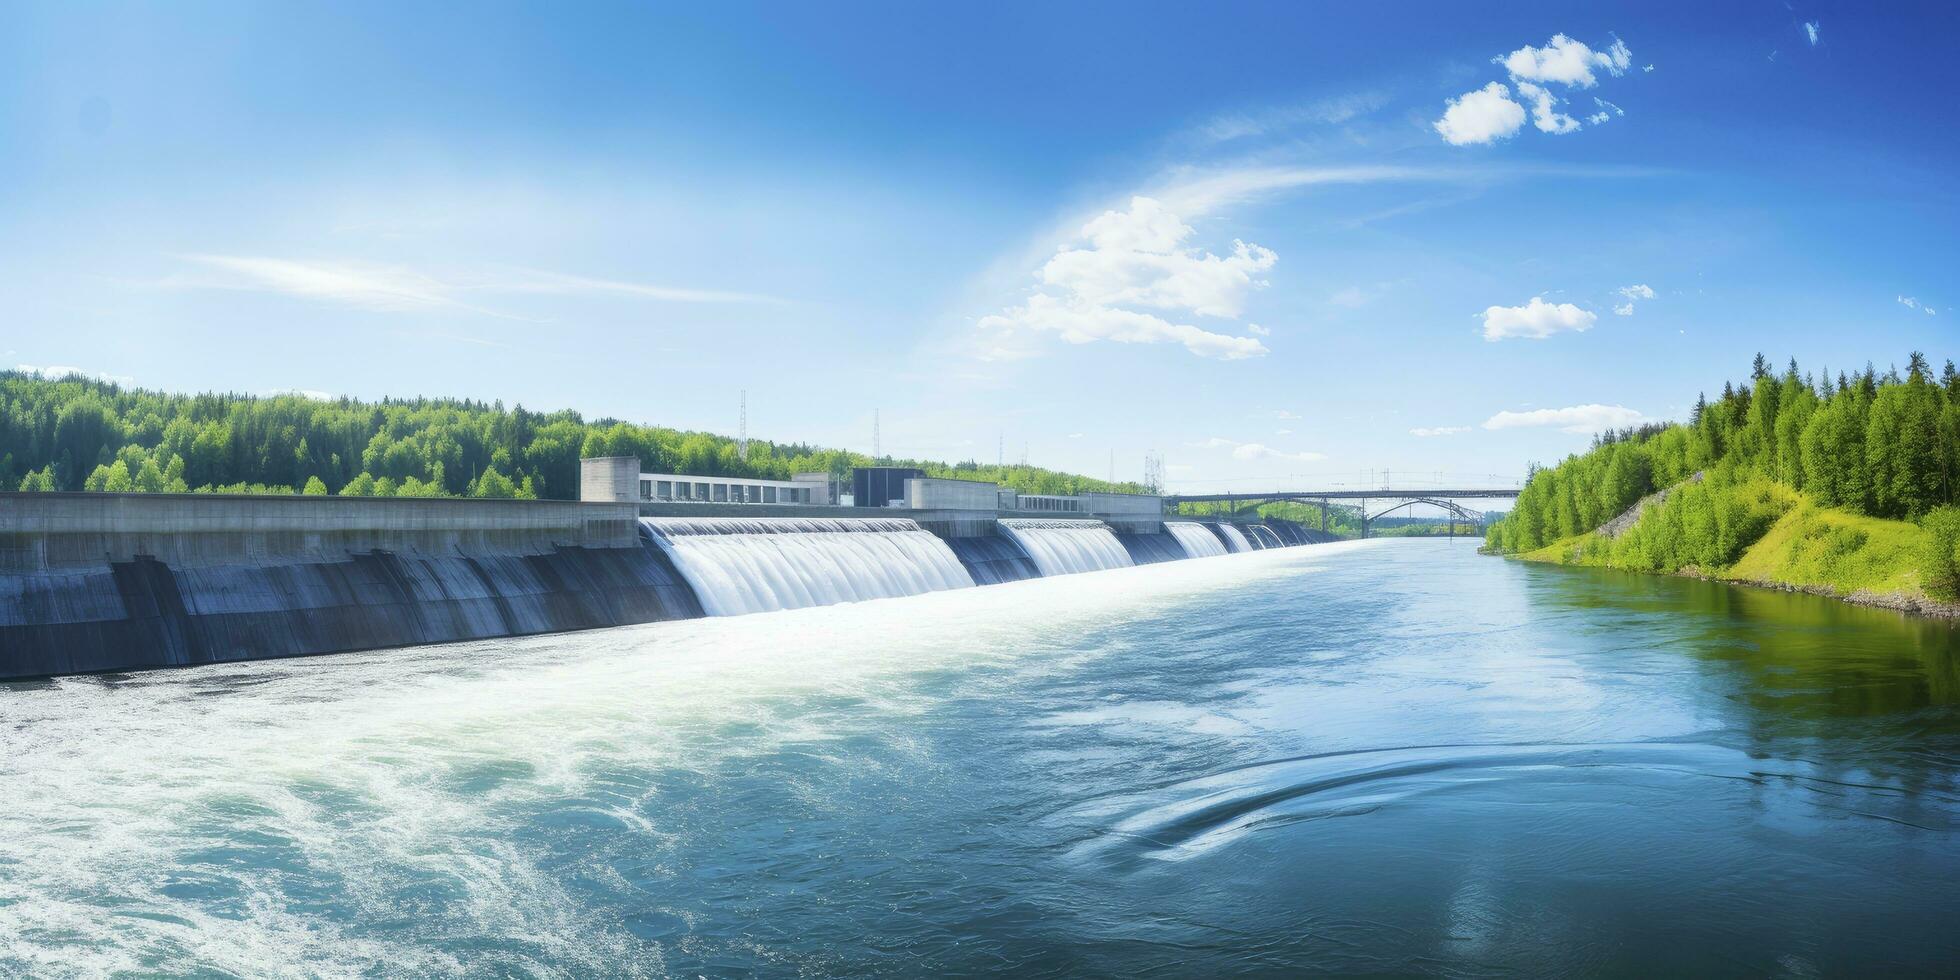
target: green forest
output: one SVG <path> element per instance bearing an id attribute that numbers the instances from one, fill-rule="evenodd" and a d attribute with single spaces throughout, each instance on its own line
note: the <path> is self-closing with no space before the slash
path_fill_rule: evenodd
<path id="1" fill-rule="evenodd" d="M 1777 561 L 1804 565 L 1806 577 L 1851 589 L 1898 576 L 1870 564 L 1871 551 L 1881 546 L 1919 573 L 1917 583 L 1938 596 L 1954 594 L 1955 545 L 1960 539 L 1960 377 L 1951 360 L 1936 375 L 1923 354 L 1913 351 L 1904 369 L 1879 372 L 1869 365 L 1857 373 L 1803 373 L 1794 360 L 1779 374 L 1759 354 L 1746 381 L 1726 384 L 1718 399 L 1699 398 L 1688 422 L 1601 433 L 1590 451 L 1533 473 L 1511 513 L 1487 532 L 1487 549 L 1498 553 L 1526 554 L 1592 532 L 1658 489 L 1669 492 L 1617 535 L 1593 535 L 1567 552 L 1567 560 L 1656 572 L 1732 570 L 1786 518 L 1790 524 L 1774 542 L 1785 550 Z"/>
<path id="2" fill-rule="evenodd" d="M 991 481 L 1032 494 L 1141 489 L 1035 467 L 872 458 L 843 450 L 751 438 L 745 459 L 733 438 L 606 419 L 588 421 L 575 411 L 536 412 L 476 401 L 447 399 L 322 400 L 295 395 L 169 394 L 74 377 L 50 378 L 31 373 L 0 372 L 0 488 L 27 491 L 165 492 L 577 498 L 581 457 L 636 455 L 650 471 L 787 480 L 796 472 L 826 471 L 842 478 L 856 465 L 916 466 L 934 475 Z"/>

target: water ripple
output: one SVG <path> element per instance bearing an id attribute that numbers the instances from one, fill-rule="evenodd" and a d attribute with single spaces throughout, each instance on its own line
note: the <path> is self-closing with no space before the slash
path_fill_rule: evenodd
<path id="1" fill-rule="evenodd" d="M 1864 808 L 1812 802 L 1851 815 L 1942 833 L 1960 829 L 1950 815 L 1936 828 L 1873 807 L 1908 795 L 1898 787 L 1825 776 L 1812 764 L 1799 760 L 1762 759 L 1732 748 L 1697 742 L 1635 742 L 1631 743 L 1429 745 L 1307 755 L 1240 766 L 1138 793 L 1106 797 L 1056 813 L 1048 821 L 1080 832 L 1070 854 L 1079 859 L 1183 861 L 1231 844 L 1254 832 L 1312 820 L 1367 814 L 1422 797 L 1495 783 L 1548 783 L 1580 777 L 1602 784 L 1616 777 L 1623 786 L 1631 772 L 1662 776 L 1664 780 L 1727 779 L 1762 783 L 1776 781 L 1818 792 L 1828 787 L 1856 790 L 1864 800 Z M 1673 792 L 1693 792 L 1677 785 Z"/>

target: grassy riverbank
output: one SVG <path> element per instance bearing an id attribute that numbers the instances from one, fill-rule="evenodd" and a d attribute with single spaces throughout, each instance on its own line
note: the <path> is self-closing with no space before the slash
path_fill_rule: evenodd
<path id="1" fill-rule="evenodd" d="M 1960 608 L 1939 599 L 1927 586 L 1921 564 L 1932 540 L 1926 530 L 1913 522 L 1876 518 L 1825 506 L 1783 487 L 1782 512 L 1732 563 L 1708 566 L 1688 564 L 1655 568 L 1629 539 L 1645 520 L 1666 520 L 1658 512 L 1634 522 L 1632 528 L 1614 537 L 1606 529 L 1575 535 L 1514 557 L 1535 562 L 1676 574 L 1831 596 L 1869 605 L 1946 615 L 1960 614 Z"/>

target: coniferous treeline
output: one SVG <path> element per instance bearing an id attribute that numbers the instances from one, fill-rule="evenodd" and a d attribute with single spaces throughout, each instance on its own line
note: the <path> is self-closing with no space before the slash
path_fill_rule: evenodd
<path id="1" fill-rule="evenodd" d="M 449 399 L 320 400 L 295 395 L 167 394 L 72 377 L 52 379 L 29 373 L 0 372 L 0 489 L 34 491 L 337 493 L 353 495 L 577 498 L 580 457 L 636 455 L 650 471 L 787 480 L 796 472 L 826 471 L 838 476 L 874 461 L 864 455 L 802 444 L 751 440 L 746 460 L 732 438 L 608 420 L 587 421 L 573 411 L 538 413 L 494 403 Z M 1138 488 L 1035 467 L 883 460 L 888 464 L 916 466 L 936 475 L 997 482 L 1030 493 L 1064 493 Z"/>
<path id="2" fill-rule="evenodd" d="M 1668 571 L 1692 564 L 1708 567 L 1730 563 L 1790 505 L 1793 490 L 1824 505 L 1882 518 L 1917 519 L 1960 498 L 1960 373 L 1949 359 L 1936 377 L 1922 353 L 1911 353 L 1905 371 L 1803 374 L 1794 360 L 1777 376 L 1759 354 L 1747 383 L 1726 385 L 1718 400 L 1698 399 L 1689 423 L 1607 432 L 1595 438 L 1594 449 L 1549 469 L 1535 469 L 1510 516 L 1489 529 L 1489 547 L 1502 552 L 1525 552 L 1598 527 L 1655 489 L 1676 486 L 1658 520 L 1641 522 L 1629 539 L 1617 544 L 1625 564 Z"/>

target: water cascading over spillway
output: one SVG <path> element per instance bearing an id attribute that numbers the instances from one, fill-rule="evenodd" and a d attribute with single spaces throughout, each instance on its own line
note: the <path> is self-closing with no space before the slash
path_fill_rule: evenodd
<path id="1" fill-rule="evenodd" d="M 1044 577 L 1130 566 L 1134 564 L 1128 552 L 1106 525 L 1099 521 L 1004 519 L 998 522 L 1001 532 L 1010 536 L 1021 545 Z"/>
<path id="2" fill-rule="evenodd" d="M 1160 532 L 1126 532 L 1111 530 L 1135 565 L 1142 565 L 1184 560 L 1189 556 L 1173 536 Z"/>
<path id="3" fill-rule="evenodd" d="M 1165 526 L 1168 533 L 1175 538 L 1190 558 L 1221 556 L 1227 553 L 1224 544 L 1217 536 L 1200 524 L 1193 522 L 1166 522 Z"/>
<path id="4" fill-rule="evenodd" d="M 1248 552 L 1254 549 L 1239 528 L 1234 525 L 1221 522 L 1212 526 L 1224 541 L 1232 553 Z"/>
<path id="5" fill-rule="evenodd" d="M 691 585 L 708 615 L 733 615 L 909 595 L 975 585 L 973 579 L 944 542 L 909 519 L 887 518 L 843 519 L 641 518 L 641 522 Z"/>
<path id="6" fill-rule="evenodd" d="M 990 585 L 1025 580 L 1040 577 L 1040 572 L 1015 539 L 1001 535 L 977 537 L 956 537 L 945 540 L 947 545 L 959 559 L 977 585 Z"/>
<path id="7" fill-rule="evenodd" d="M 1278 548 L 1286 545 L 1271 528 L 1264 525 L 1251 525 L 1246 529 L 1262 548 Z"/>

